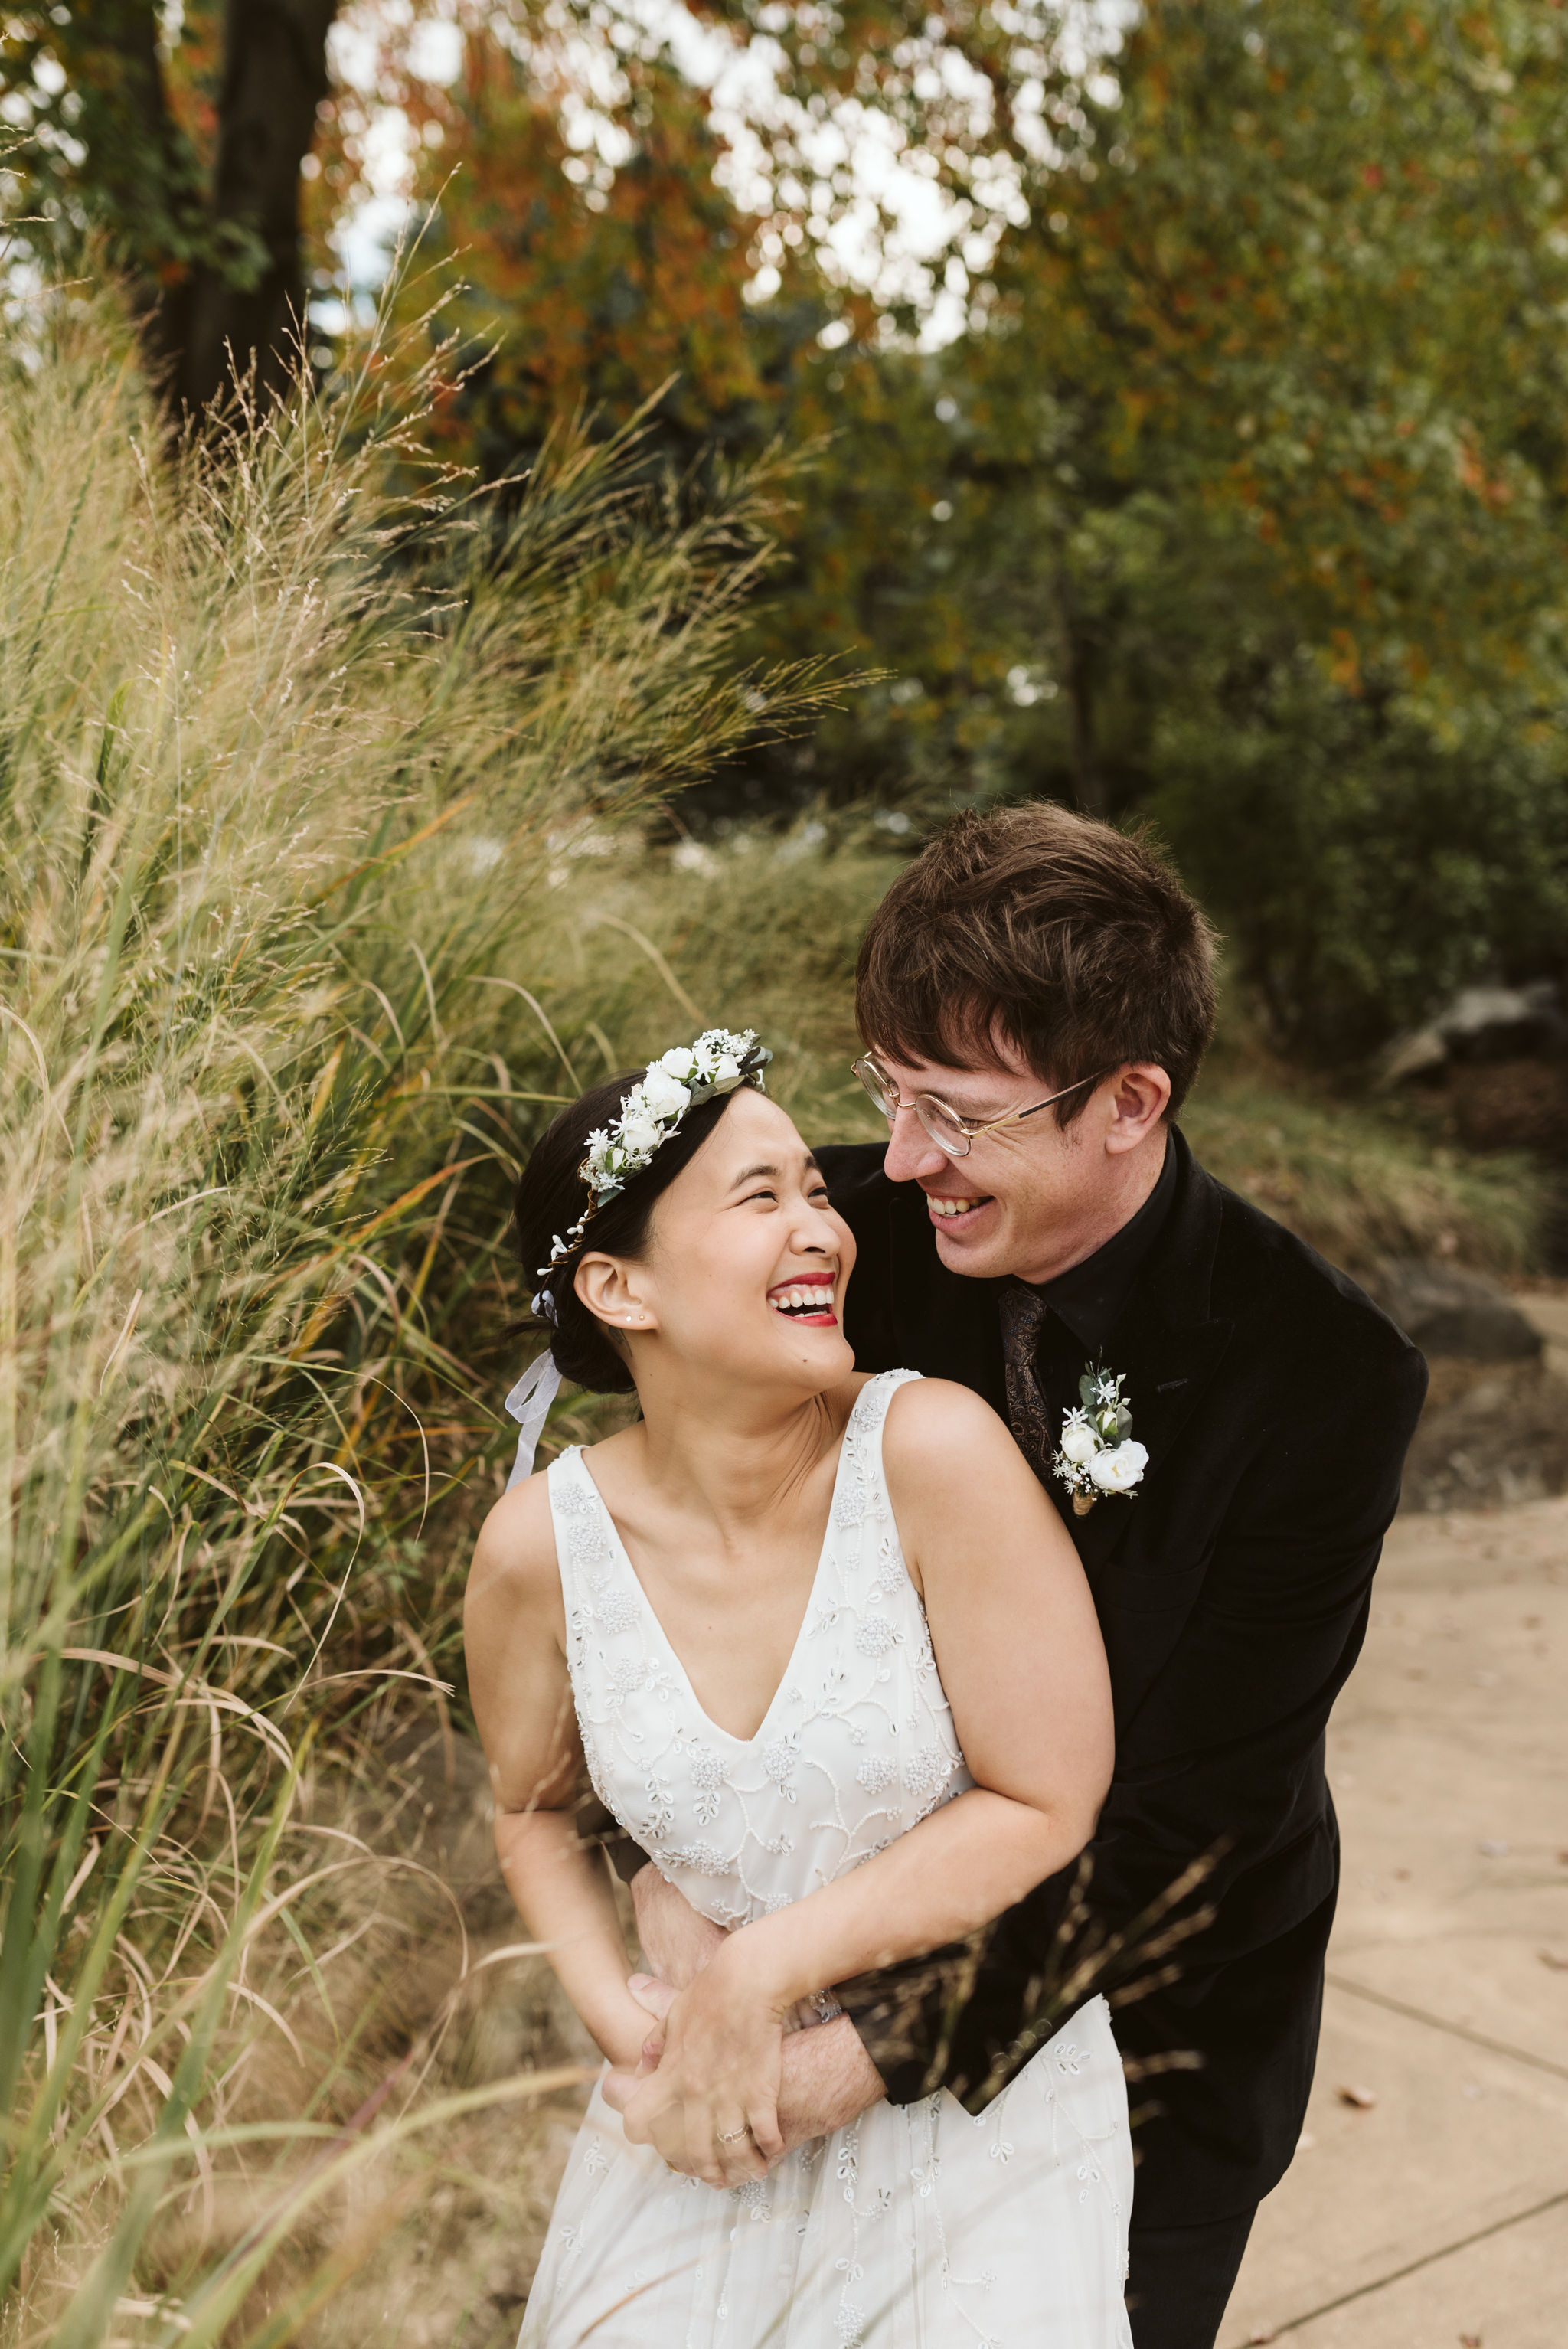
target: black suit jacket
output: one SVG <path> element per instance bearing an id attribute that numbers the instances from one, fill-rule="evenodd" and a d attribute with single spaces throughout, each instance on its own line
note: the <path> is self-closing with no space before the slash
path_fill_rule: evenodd
<path id="1" fill-rule="evenodd" d="M 1213 1923 L 1169 1958 L 1180 1978 L 1117 2009 L 1118 2041 L 1155 2076 L 1140 2090 L 1139 2225 L 1191 2225 L 1243 2210 L 1279 2180 L 1299 2137 L 1315 2055 L 1325 1949 L 1338 1881 L 1338 1836 L 1323 1766 L 1326 1722 L 1363 1642 L 1374 1572 L 1427 1385 L 1423 1358 L 1345 1275 L 1202 1171 L 1177 1133 L 1178 1186 L 1103 1354 L 1119 1372 L 1150 1463 L 1136 1498 L 1102 1498 L 1085 1518 L 1063 1513 L 1089 1578 L 1109 1660 L 1117 1733 L 1116 1774 L 1093 1840 L 1089 1908 L 1102 1931 L 1135 1919 L 1197 1857 L 1223 1847 L 1199 1899 L 1214 1905 Z M 954 1276 L 941 1265 L 921 1192 L 883 1176 L 880 1145 L 820 1150 L 830 1192 L 860 1245 L 845 1319 L 861 1370 L 906 1367 L 967 1384 L 1006 1415 L 996 1282 Z M 890 1999 L 891 1975 L 852 1986 L 845 2000 L 899 2103 L 944 2083 L 975 2106 L 1017 2037 L 1068 1901 L 1070 1876 L 1042 1886 L 994 1928 L 955 2025 L 950 1998 Z M 1160 2068 L 1172 2055 L 1197 2068 Z"/>

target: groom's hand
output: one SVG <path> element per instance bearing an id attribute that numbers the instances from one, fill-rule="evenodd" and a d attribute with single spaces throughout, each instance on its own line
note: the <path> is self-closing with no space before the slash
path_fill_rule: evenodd
<path id="1" fill-rule="evenodd" d="M 725 1930 L 701 1916 L 675 1887 L 667 1882 L 651 1863 L 644 1866 L 632 1879 L 631 1889 L 639 1940 L 654 1974 L 678 1992 L 686 1988 L 728 1938 Z"/>

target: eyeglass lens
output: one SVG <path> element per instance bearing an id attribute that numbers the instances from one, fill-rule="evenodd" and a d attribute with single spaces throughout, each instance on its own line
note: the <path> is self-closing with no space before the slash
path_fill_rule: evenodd
<path id="1" fill-rule="evenodd" d="M 928 1135 L 945 1153 L 954 1158 L 969 1154 L 970 1137 L 939 1102 L 930 1095 L 920 1095 L 913 1103 L 920 1123 Z"/>
<path id="2" fill-rule="evenodd" d="M 912 1103 L 924 1131 L 947 1154 L 956 1157 L 968 1154 L 970 1138 L 940 1102 L 931 1096 L 921 1094 Z M 861 1061 L 854 1063 L 854 1071 L 869 1097 L 891 1123 L 895 1120 L 901 1103 L 899 1095 L 870 1061 Z"/>
<path id="3" fill-rule="evenodd" d="M 868 1096 L 891 1123 L 896 1116 L 899 1096 L 883 1081 L 872 1063 L 862 1059 L 853 1063 L 853 1071 Z"/>

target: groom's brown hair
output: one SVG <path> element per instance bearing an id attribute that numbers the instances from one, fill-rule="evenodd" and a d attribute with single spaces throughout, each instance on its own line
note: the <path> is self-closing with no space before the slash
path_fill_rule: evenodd
<path id="1" fill-rule="evenodd" d="M 1061 1088 L 1126 1062 L 1156 1062 L 1171 1079 L 1171 1116 L 1180 1109 L 1209 1043 L 1214 1019 L 1216 934 L 1167 859 L 1142 834 L 1123 833 L 1050 802 L 985 814 L 965 812 L 944 827 L 889 889 L 865 933 L 857 965 L 856 1019 L 864 1041 L 900 1060 L 960 1065 L 994 1063 L 998 1036 L 1012 1045 L 1049 1086 Z M 1088 1086 L 1060 1102 L 1055 1113 L 1065 1127 L 1090 1097 Z"/>

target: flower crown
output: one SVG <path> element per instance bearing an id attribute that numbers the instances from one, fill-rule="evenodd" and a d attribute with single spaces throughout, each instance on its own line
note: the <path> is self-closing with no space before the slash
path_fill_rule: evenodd
<path id="1" fill-rule="evenodd" d="M 577 1247 L 593 1216 L 651 1163 L 660 1146 L 676 1133 L 687 1112 L 748 1081 L 764 1091 L 762 1071 L 772 1056 L 749 1029 L 737 1033 L 721 1029 L 706 1030 L 690 1047 L 676 1047 L 650 1063 L 643 1079 L 624 1096 L 620 1115 L 608 1128 L 592 1132 L 578 1174 L 591 1194 L 589 1206 L 565 1236 L 553 1237 L 549 1264 L 537 1269 L 543 1280 Z"/>

